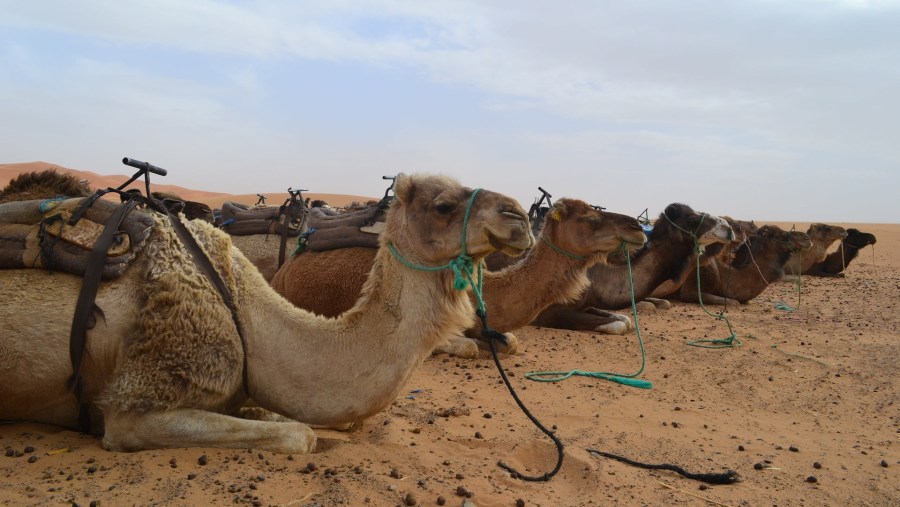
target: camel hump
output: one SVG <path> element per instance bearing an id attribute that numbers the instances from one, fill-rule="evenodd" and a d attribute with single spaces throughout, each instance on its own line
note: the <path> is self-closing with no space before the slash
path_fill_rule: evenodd
<path id="1" fill-rule="evenodd" d="M 70 223 L 72 216 L 81 205 L 84 198 L 22 201 L 0 204 L 0 268 L 40 268 L 83 276 L 86 270 L 89 256 L 107 221 L 119 204 L 101 199 L 94 202 L 77 222 Z M 140 210 L 132 210 L 122 221 L 114 235 L 112 244 L 107 251 L 107 259 L 103 269 L 102 279 L 111 279 L 122 275 L 140 250 L 152 231 L 154 223 L 148 213 Z"/>

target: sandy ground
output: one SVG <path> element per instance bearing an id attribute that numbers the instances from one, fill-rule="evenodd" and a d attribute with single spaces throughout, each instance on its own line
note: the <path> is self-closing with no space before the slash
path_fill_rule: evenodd
<path id="1" fill-rule="evenodd" d="M 900 225 L 858 225 L 878 238 L 876 249 L 866 248 L 843 279 L 802 278 L 799 310 L 789 314 L 774 307 L 778 301 L 797 304 L 797 284 L 780 281 L 747 305 L 727 311 L 743 347 L 713 351 L 685 345 L 690 339 L 727 337 L 727 327 L 691 303 L 638 315 L 648 362 L 641 377 L 654 383 L 649 391 L 582 376 L 553 384 L 529 382 L 523 374 L 534 370 L 636 371 L 642 362 L 636 335 L 609 336 L 526 327 L 518 331 L 521 353 L 501 359 L 524 403 L 565 442 L 565 462 L 559 474 L 546 484 L 516 480 L 496 465 L 500 459 L 526 473 L 540 475 L 555 465 L 554 444 L 535 429 L 512 401 L 488 355 L 475 361 L 433 356 L 414 374 L 401 398 L 351 432 L 319 431 L 319 449 L 313 455 L 276 455 L 269 452 L 196 448 L 124 453 L 106 452 L 95 437 L 44 425 L 19 423 L 0 425 L 0 505 L 289 505 L 302 506 L 413 505 L 488 506 L 663 505 L 864 505 L 900 505 L 900 399 L 898 327 L 900 323 Z M 667 471 L 644 470 L 590 454 L 588 447 L 651 463 L 673 463 L 693 472 L 738 471 L 743 481 L 732 485 L 707 486 Z"/>

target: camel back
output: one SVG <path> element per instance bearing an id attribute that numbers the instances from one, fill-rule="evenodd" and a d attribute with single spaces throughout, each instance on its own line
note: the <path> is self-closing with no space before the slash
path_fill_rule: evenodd
<path id="1" fill-rule="evenodd" d="M 70 220 L 85 198 L 22 201 L 0 204 L 0 268 L 40 268 L 83 276 L 94 244 L 101 233 L 108 218 L 120 204 L 102 199 L 93 203 L 79 220 L 72 224 Z M 145 211 L 133 210 L 121 223 L 107 252 L 107 259 L 102 271 L 102 279 L 111 279 L 121 275 L 140 250 L 153 229 L 153 220 Z"/>

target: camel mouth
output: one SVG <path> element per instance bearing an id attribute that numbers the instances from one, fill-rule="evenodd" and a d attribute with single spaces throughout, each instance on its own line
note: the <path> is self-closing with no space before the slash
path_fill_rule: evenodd
<path id="1" fill-rule="evenodd" d="M 617 239 L 618 239 L 625 243 L 625 248 L 629 250 L 642 247 L 647 241 L 647 237 L 642 231 L 637 234 L 627 234 L 618 236 Z"/>
<path id="2" fill-rule="evenodd" d="M 503 240 L 495 234 L 490 231 L 486 231 L 487 239 L 491 246 L 499 252 L 511 257 L 517 257 L 522 255 L 533 245 L 533 241 L 528 245 L 523 247 L 523 246 L 512 244 L 508 242 L 510 240 Z"/>

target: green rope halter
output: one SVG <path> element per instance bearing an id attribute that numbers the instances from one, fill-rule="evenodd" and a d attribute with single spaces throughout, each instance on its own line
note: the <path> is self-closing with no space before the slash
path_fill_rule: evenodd
<path id="1" fill-rule="evenodd" d="M 576 376 L 581 376 L 601 379 L 636 388 L 652 389 L 652 382 L 636 378 L 644 371 L 646 363 L 646 355 L 636 309 L 633 278 L 629 253 L 626 250 L 626 242 L 622 241 L 619 249 L 624 252 L 627 260 L 632 309 L 636 331 L 641 353 L 641 366 L 637 372 L 629 374 L 606 372 L 587 372 L 575 369 L 567 372 L 526 372 L 525 377 L 530 380 L 540 382 L 558 382 Z"/>
<path id="2" fill-rule="evenodd" d="M 702 213 L 700 223 L 694 232 L 688 231 L 681 227 L 669 218 L 667 214 L 663 212 L 663 216 L 675 227 L 693 238 L 695 249 L 697 253 L 696 264 L 696 275 L 697 283 L 698 301 L 701 307 L 706 314 L 713 317 L 718 320 L 724 320 L 730 333 L 728 337 L 720 339 L 704 339 L 688 342 L 687 345 L 703 348 L 725 348 L 738 347 L 742 346 L 742 342 L 737 339 L 737 335 L 734 331 L 731 324 L 724 311 L 717 314 L 710 312 L 703 302 L 700 274 L 700 257 L 702 250 L 696 233 L 700 230 L 703 222 L 708 215 L 707 213 Z"/>
<path id="3" fill-rule="evenodd" d="M 561 254 L 568 257 L 578 260 L 585 260 L 588 258 L 585 256 L 581 256 L 565 250 L 551 242 L 546 236 L 542 235 L 541 237 L 542 241 L 552 248 L 552 249 Z"/>
<path id="4" fill-rule="evenodd" d="M 472 277 L 474 269 L 474 260 L 467 253 L 466 241 L 468 220 L 476 196 L 481 189 L 474 190 L 471 196 L 464 215 L 461 237 L 461 252 L 457 257 L 446 264 L 441 266 L 425 266 L 414 264 L 403 257 L 392 243 L 388 242 L 387 245 L 389 250 L 399 262 L 409 268 L 421 271 L 435 272 L 450 269 L 454 274 L 454 290 L 464 290 L 471 285 L 475 291 L 480 308 L 485 308 L 481 295 L 482 273 L 481 262 L 478 266 L 478 280 L 475 284 Z"/>

